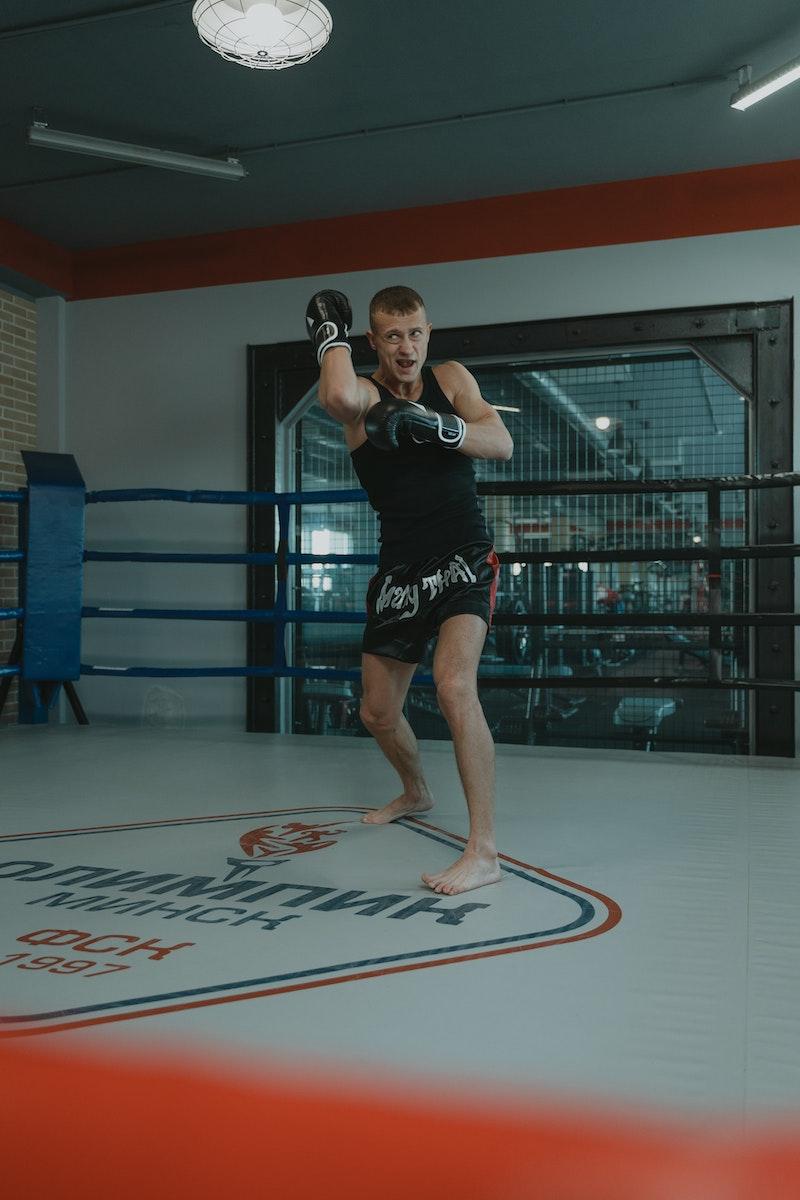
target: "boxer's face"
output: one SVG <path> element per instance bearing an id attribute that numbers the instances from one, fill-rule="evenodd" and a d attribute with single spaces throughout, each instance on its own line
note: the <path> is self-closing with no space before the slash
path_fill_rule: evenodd
<path id="1" fill-rule="evenodd" d="M 428 323 L 424 308 L 417 308 L 412 314 L 405 314 L 378 312 L 374 315 L 372 329 L 368 331 L 367 338 L 378 357 L 380 369 L 386 377 L 395 379 L 404 384 L 412 384 L 418 378 L 427 356 L 428 344 L 432 326 Z"/>

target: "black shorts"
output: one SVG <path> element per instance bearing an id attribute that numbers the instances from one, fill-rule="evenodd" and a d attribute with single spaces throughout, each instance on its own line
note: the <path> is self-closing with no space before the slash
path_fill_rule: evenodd
<path id="1" fill-rule="evenodd" d="M 443 555 L 397 565 L 381 570 L 370 580 L 367 591 L 367 620 L 362 645 L 364 652 L 412 663 L 422 661 L 428 643 L 437 633 L 443 621 L 454 615 L 476 614 L 490 626 L 494 609 L 499 563 L 492 545 L 486 541 L 467 544 Z"/>

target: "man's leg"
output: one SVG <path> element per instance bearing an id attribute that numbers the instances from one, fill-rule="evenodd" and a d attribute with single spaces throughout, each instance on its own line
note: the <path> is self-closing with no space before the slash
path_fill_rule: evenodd
<path id="1" fill-rule="evenodd" d="M 364 653 L 362 657 L 362 673 L 363 693 L 360 709 L 361 720 L 378 743 L 386 757 L 398 773 L 403 784 L 403 793 L 382 808 L 373 810 L 361 819 L 367 824 L 384 824 L 411 813 L 426 811 L 432 807 L 433 800 L 423 776 L 416 738 L 402 711 L 411 680 L 418 664 L 410 664 L 382 656 Z"/>
<path id="2" fill-rule="evenodd" d="M 433 668 L 439 706 L 451 731 L 458 768 L 468 807 L 470 828 L 466 848 L 457 861 L 444 871 L 434 875 L 424 874 L 422 880 L 436 892 L 452 895 L 486 884 L 498 882 L 501 876 L 497 855 L 494 826 L 494 744 L 478 697 L 477 686 L 477 669 L 487 632 L 487 623 L 475 614 L 461 614 L 446 619 L 440 627 Z"/>

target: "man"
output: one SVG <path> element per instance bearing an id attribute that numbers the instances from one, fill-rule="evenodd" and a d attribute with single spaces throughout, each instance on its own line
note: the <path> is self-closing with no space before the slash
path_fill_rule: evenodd
<path id="1" fill-rule="evenodd" d="M 494 604 L 498 565 L 477 500 L 473 458 L 509 460 L 514 445 L 498 413 L 482 398 L 476 380 L 462 364 L 452 361 L 425 367 L 431 327 L 421 297 L 408 287 L 391 287 L 378 292 L 371 302 L 368 338 L 379 364 L 370 379 L 354 374 L 348 338 L 353 316 L 347 298 L 338 291 L 322 291 L 311 298 L 305 319 L 320 362 L 319 402 L 342 425 L 353 466 L 381 520 L 380 567 L 367 588 L 368 619 L 363 642 L 361 719 L 399 775 L 404 789 L 400 796 L 362 818 L 366 824 L 382 824 L 432 808 L 433 800 L 422 770 L 417 741 L 402 711 L 409 685 L 430 639 L 437 635 L 433 669 L 438 704 L 450 729 L 469 814 L 469 837 L 463 854 L 447 870 L 421 877 L 434 892 L 453 895 L 500 880 L 494 829 L 494 745 L 478 698 L 477 671 Z"/>

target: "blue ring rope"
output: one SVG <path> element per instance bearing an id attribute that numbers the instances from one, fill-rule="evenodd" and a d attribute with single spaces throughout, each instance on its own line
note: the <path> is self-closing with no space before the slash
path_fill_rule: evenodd
<path id="1" fill-rule="evenodd" d="M 85 551 L 83 557 L 85 562 L 140 562 L 163 563 L 238 563 L 256 565 L 274 565 L 277 560 L 277 553 L 206 554 L 196 553 L 153 553 L 129 552 Z"/>
<path id="2" fill-rule="evenodd" d="M 343 681 L 360 681 L 361 671 L 350 669 L 324 668 L 300 668 L 285 666 L 257 667 L 186 668 L 120 667 L 81 664 L 81 675 L 143 677 L 282 677 Z M 414 686 L 433 686 L 433 677 L 428 674 L 414 675 L 412 682 Z"/>
<path id="3" fill-rule="evenodd" d="M 329 680 L 360 680 L 360 671 L 323 668 L 296 668 L 287 666 L 283 636 L 286 624 L 297 622 L 340 623 L 362 623 L 366 614 L 349 612 L 308 613 L 287 608 L 287 566 L 291 564 L 326 563 L 376 563 L 377 555 L 306 555 L 288 552 L 289 516 L 292 505 L 352 503 L 367 502 L 367 495 L 363 488 L 284 493 L 245 491 L 150 489 L 125 489 L 84 493 L 86 503 L 161 501 L 192 503 L 244 505 L 271 505 L 277 508 L 279 521 L 279 544 L 277 553 L 229 555 L 183 554 L 147 554 L 116 552 L 85 552 L 84 561 L 217 562 L 277 565 L 278 573 L 275 606 L 270 610 L 224 610 L 84 608 L 81 615 L 90 617 L 118 616 L 169 619 L 270 621 L 274 624 L 274 666 L 261 668 L 120 668 L 81 664 L 81 674 L 157 677 L 290 677 Z M 11 492 L 0 492 L 0 501 L 20 504 L 27 498 L 28 489 L 21 489 Z M 24 609 L 0 609 L 0 619 L 19 619 L 24 617 Z M 0 561 L 22 561 L 25 556 L 21 551 L 0 552 Z M 431 675 L 419 675 L 413 681 L 422 686 L 433 685 Z M 0 667 L 0 675 L 19 675 L 19 666 Z M 492 494 L 491 484 L 484 493 Z M 710 618 L 719 622 L 723 615 Z M 702 486 L 703 480 L 692 480 Z"/>
<path id="4" fill-rule="evenodd" d="M 84 561 L 101 562 L 219 563 L 278 566 L 278 575 L 274 607 L 270 609 L 155 609 L 114 606 L 86 606 L 81 610 L 84 618 L 115 618 L 271 622 L 274 627 L 273 665 L 265 668 L 118 668 L 81 664 L 81 674 L 151 677 L 286 677 L 357 681 L 361 676 L 359 671 L 289 667 L 285 659 L 284 631 L 287 624 L 297 623 L 338 624 L 363 624 L 367 614 L 361 612 L 305 612 L 287 608 L 287 567 L 291 565 L 331 564 L 376 565 L 378 554 L 304 554 L 288 551 L 290 513 L 294 505 L 327 504 L 366 502 L 367 496 L 363 489 L 345 489 L 290 493 L 159 489 L 119 489 L 87 492 L 86 503 L 159 501 L 191 503 L 247 505 L 272 505 L 278 510 L 279 542 L 277 552 L 229 554 L 184 554 L 101 551 L 84 551 Z"/>
<path id="5" fill-rule="evenodd" d="M 86 492 L 86 503 L 103 503 L 141 501 L 167 501 L 189 503 L 245 505 L 278 505 L 367 502 L 367 493 L 362 489 L 344 489 L 281 493 L 253 491 L 223 491 L 156 489 L 123 489 Z"/>
<path id="6" fill-rule="evenodd" d="M 183 553 L 154 553 L 85 551 L 83 561 L 110 562 L 216 563 L 262 565 L 274 565 L 278 560 L 278 553 L 205 554 Z M 378 554 L 327 554 L 323 555 L 286 552 L 285 562 L 290 565 L 323 563 L 332 565 L 343 564 L 378 564 Z M 7 552 L 12 555 L 18 552 Z"/>
<path id="7" fill-rule="evenodd" d="M 281 609 L 277 605 L 272 609 L 221 609 L 217 610 L 179 609 L 144 609 L 120 607 L 83 607 L 82 612 L 83 617 L 90 618 L 174 619 L 183 620 L 235 621 L 289 623 L 365 623 L 366 612 L 340 611 L 318 612 Z"/>

